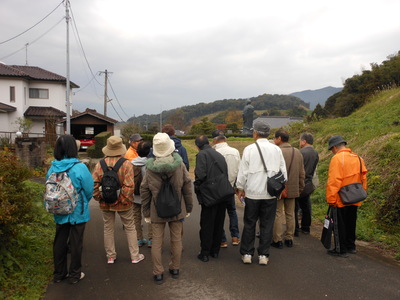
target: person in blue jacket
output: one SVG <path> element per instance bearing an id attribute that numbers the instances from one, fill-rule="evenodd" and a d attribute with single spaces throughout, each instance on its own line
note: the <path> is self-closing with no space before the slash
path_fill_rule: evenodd
<path id="1" fill-rule="evenodd" d="M 90 221 L 89 201 L 92 199 L 94 184 L 92 176 L 86 165 L 80 162 L 78 158 L 78 150 L 77 143 L 74 137 L 70 135 L 63 135 L 57 139 L 54 151 L 54 155 L 55 159 L 47 173 L 46 179 L 54 172 L 67 172 L 76 190 L 79 194 L 79 200 L 73 212 L 67 215 L 54 215 L 54 219 L 56 224 L 56 231 L 53 246 L 54 272 L 53 282 L 58 283 L 67 278 L 72 285 L 78 282 L 86 275 L 81 270 L 82 265 L 81 261 L 83 245 L 83 238 L 86 222 Z M 69 269 L 67 265 L 67 255 L 69 251 L 71 256 Z"/>

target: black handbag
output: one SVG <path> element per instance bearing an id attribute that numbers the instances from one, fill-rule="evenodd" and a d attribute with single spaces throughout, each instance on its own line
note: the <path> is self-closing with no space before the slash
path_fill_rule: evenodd
<path id="1" fill-rule="evenodd" d="M 321 242 L 326 249 L 330 249 L 331 247 L 332 236 L 334 224 L 333 218 L 330 213 L 330 211 L 331 207 L 329 206 L 327 213 L 325 217 L 324 224 L 321 236 Z"/>
<path id="2" fill-rule="evenodd" d="M 221 168 L 216 161 L 213 161 L 210 170 L 209 174 L 208 179 L 200 185 L 201 203 L 202 204 L 207 207 L 210 207 L 220 203 L 226 201 L 235 194 L 234 190 L 228 179 L 228 175 L 224 173 Z M 220 172 L 218 175 L 215 175 L 218 168 Z"/>
<path id="3" fill-rule="evenodd" d="M 347 185 L 342 187 L 339 191 L 339 195 L 341 200 L 343 204 L 348 205 L 363 201 L 367 198 L 367 193 L 364 189 L 363 187 L 361 177 L 362 179 L 362 165 L 360 157 L 358 157 L 360 162 L 360 179 L 361 183 L 358 182 Z"/>
<path id="4" fill-rule="evenodd" d="M 267 188 L 268 194 L 272 195 L 271 196 L 279 198 L 282 192 L 285 188 L 285 185 L 286 181 L 282 172 L 280 170 L 278 173 L 271 177 L 267 177 Z M 267 173 L 267 170 L 265 162 L 261 152 L 261 150 L 257 142 L 255 143 L 256 145 L 258 150 L 264 167 L 265 172 Z"/>

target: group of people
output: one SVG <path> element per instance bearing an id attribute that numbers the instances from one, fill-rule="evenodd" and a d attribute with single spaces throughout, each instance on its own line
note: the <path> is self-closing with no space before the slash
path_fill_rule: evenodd
<path id="1" fill-rule="evenodd" d="M 103 215 L 104 227 L 104 245 L 108 264 L 113 264 L 117 258 L 114 239 L 116 211 L 119 215 L 127 238 L 132 263 L 137 264 L 145 258 L 138 249 L 146 243 L 151 249 L 154 282 L 161 285 L 164 281 L 164 269 L 162 261 L 162 251 L 165 228 L 168 223 L 170 235 L 170 251 L 169 272 L 172 278 L 179 278 L 184 220 L 191 215 L 195 193 L 201 207 L 200 220 L 200 250 L 197 258 L 203 262 L 208 262 L 210 258 L 218 258 L 220 250 L 228 245 L 224 227 L 225 216 L 228 211 L 231 240 L 233 246 L 238 246 L 243 263 L 251 265 L 254 254 L 257 232 L 259 239 L 257 251 L 259 265 L 268 265 L 271 246 L 280 249 L 285 245 L 292 248 L 294 237 L 300 233 L 309 234 L 311 225 L 311 205 L 310 196 L 315 188 L 316 170 L 319 158 L 313 146 L 313 137 L 309 132 L 300 136 L 300 151 L 289 144 L 289 134 L 281 129 L 275 132 L 273 140 L 269 140 L 270 126 L 264 119 L 256 119 L 253 124 L 252 132 L 255 142 L 245 148 L 241 158 L 238 150 L 229 146 L 224 131 L 216 130 L 212 134 L 213 146 L 204 134 L 196 138 L 195 143 L 199 151 L 196 157 L 195 178 L 193 185 L 189 173 L 189 162 L 186 150 L 176 136 L 172 125 L 165 125 L 160 133 L 155 134 L 152 142 L 144 141 L 138 132 L 130 136 L 130 146 L 127 150 L 120 137 L 111 136 L 103 150 L 107 166 L 113 167 L 122 159 L 118 174 L 121 187 L 117 201 L 111 204 L 102 201 L 102 179 L 104 172 L 99 161 L 91 174 L 84 164 L 79 162 L 75 138 L 69 135 L 61 136 L 57 141 L 54 152 L 55 159 L 47 175 L 68 170 L 74 186 L 79 193 L 80 202 L 72 214 L 61 216 L 55 215 L 56 231 L 53 248 L 54 256 L 54 283 L 67 278 L 72 283 L 77 283 L 85 276 L 81 269 L 83 237 L 86 222 L 90 219 L 88 203 L 92 197 L 98 202 Z M 326 195 L 328 204 L 337 207 L 339 228 L 338 232 L 340 248 L 329 249 L 328 254 L 347 258 L 347 253 L 356 253 L 355 242 L 355 226 L 358 203 L 354 205 L 343 205 L 338 194 L 339 189 L 344 185 L 361 180 L 366 190 L 366 170 L 364 161 L 360 159 L 361 169 L 357 166 L 358 156 L 345 147 L 346 143 L 341 136 L 334 136 L 329 141 L 329 149 L 335 154 L 330 164 Z M 164 177 L 168 178 L 180 201 L 180 212 L 172 218 L 158 217 L 157 201 Z M 205 184 L 222 175 L 228 182 L 228 195 L 215 200 L 211 206 L 206 199 L 207 189 L 217 189 L 221 187 Z M 286 180 L 286 188 L 281 197 L 271 196 L 267 189 L 267 179 L 281 171 Z M 235 195 L 244 203 L 243 231 L 240 237 L 235 201 Z M 142 217 L 147 225 L 148 238 L 143 238 Z M 67 263 L 68 250 L 71 254 L 69 269 Z M 298 216 L 300 208 L 302 216 L 300 223 Z M 283 218 L 287 226 L 284 231 Z"/>

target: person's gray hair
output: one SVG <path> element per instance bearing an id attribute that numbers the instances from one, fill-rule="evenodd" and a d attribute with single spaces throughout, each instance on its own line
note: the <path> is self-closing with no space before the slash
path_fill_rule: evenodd
<path id="1" fill-rule="evenodd" d="M 310 133 L 306 132 L 302 134 L 300 138 L 302 140 L 304 140 L 308 143 L 306 144 L 313 145 L 314 139 L 312 134 Z"/>

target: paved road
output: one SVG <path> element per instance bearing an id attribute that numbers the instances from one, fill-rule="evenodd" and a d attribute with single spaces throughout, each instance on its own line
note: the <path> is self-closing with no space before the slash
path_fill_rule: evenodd
<path id="1" fill-rule="evenodd" d="M 164 300 L 173 299 L 386 299 L 400 299 L 400 265 L 384 259 L 367 249 L 359 248 L 359 253 L 346 259 L 328 256 L 318 239 L 310 235 L 302 235 L 296 239 L 294 248 L 271 249 L 270 261 L 267 266 L 261 266 L 254 262 L 250 265 L 244 265 L 241 261 L 238 247 L 230 246 L 226 249 L 221 249 L 220 257 L 203 264 L 196 257 L 199 250 L 199 217 L 200 207 L 196 204 L 192 215 L 186 220 L 184 230 L 184 247 L 180 278 L 176 280 L 165 274 L 165 283 L 159 286 L 153 283 L 150 248 L 141 248 L 141 252 L 147 257 L 144 261 L 136 265 L 131 264 L 124 233 L 119 221 L 116 232 L 116 244 L 119 258 L 114 265 L 107 265 L 103 244 L 103 225 L 100 211 L 96 202 L 92 200 L 91 205 L 92 220 L 86 226 L 83 261 L 86 277 L 76 285 L 70 285 L 65 281 L 58 284 L 50 283 L 43 298 L 47 300 L 78 299 L 90 300 L 97 299 L 160 299 Z M 168 270 L 168 241 L 166 241 L 164 251 L 164 266 Z M 239 219 L 242 227 L 243 207 L 238 207 Z"/>

